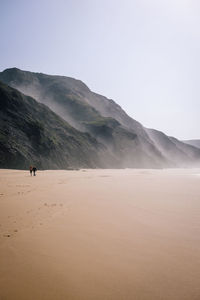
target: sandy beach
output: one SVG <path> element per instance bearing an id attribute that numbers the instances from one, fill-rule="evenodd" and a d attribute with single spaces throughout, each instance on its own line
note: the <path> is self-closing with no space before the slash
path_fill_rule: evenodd
<path id="1" fill-rule="evenodd" d="M 56 300 L 80 300 L 119 300 L 155 300 L 160 299 L 165 300 L 196 300 L 200 298 L 200 170 L 90 170 L 68 171 L 38 171 L 36 177 L 31 177 L 28 171 L 8 170 L 0 170 L 0 300 Z"/>

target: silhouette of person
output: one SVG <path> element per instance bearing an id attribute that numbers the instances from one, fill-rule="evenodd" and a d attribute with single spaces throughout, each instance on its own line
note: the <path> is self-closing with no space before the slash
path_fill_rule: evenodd
<path id="1" fill-rule="evenodd" d="M 35 165 L 32 170 L 33 170 L 33 173 L 35 177 L 36 175 L 37 167 L 36 169 Z"/>
<path id="2" fill-rule="evenodd" d="M 33 167 L 31 166 L 29 167 L 30 173 L 31 177 L 32 175 Z"/>

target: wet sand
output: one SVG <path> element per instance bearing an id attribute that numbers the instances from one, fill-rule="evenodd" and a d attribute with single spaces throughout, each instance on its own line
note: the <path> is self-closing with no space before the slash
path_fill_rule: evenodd
<path id="1" fill-rule="evenodd" d="M 0 170 L 0 300 L 56 300 L 76 299 L 85 300 L 125 300 L 155 300 L 160 299 L 165 300 L 196 300 L 200 299 L 200 175 L 200 170 L 91 170 L 69 171 L 38 171 L 36 177 L 30 177 L 29 172 L 13 170 Z"/>

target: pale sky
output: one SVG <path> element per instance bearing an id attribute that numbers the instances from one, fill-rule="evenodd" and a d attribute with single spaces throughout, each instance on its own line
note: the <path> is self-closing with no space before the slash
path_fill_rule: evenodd
<path id="1" fill-rule="evenodd" d="M 181 139 L 189 139 L 200 138 L 200 75 L 200 1 L 187 0 L 32 0 L 0 0 L 0 71 L 12 67 L 43 73 L 64 75 L 79 79 L 86 83 L 91 90 L 114 100 L 132 117 L 147 127 L 154 128 Z"/>

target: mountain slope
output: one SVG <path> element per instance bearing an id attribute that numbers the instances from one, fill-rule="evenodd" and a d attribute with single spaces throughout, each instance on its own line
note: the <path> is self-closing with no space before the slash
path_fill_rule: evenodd
<path id="1" fill-rule="evenodd" d="M 47 169 L 90 168 L 112 168 L 152 166 L 156 162 L 152 162 L 140 148 L 138 141 L 137 135 L 123 129 L 117 121 L 109 118 L 102 119 L 101 121 L 88 123 L 90 131 L 94 131 L 99 140 L 107 141 L 107 146 L 104 146 L 89 134 L 81 132 L 75 129 L 53 112 L 46 105 L 38 103 L 32 98 L 23 94 L 16 90 L 0 82 L 0 168 L 16 168 L 21 169 L 28 168 L 29 164 L 36 164 L 38 168 Z"/>
<path id="2" fill-rule="evenodd" d="M 194 146 L 195 147 L 200 148 L 200 140 L 183 140 L 182 142 L 187 144 L 190 145 Z"/>
<path id="3" fill-rule="evenodd" d="M 92 92 L 83 82 L 69 77 L 53 75 L 48 75 L 41 73 L 36 73 L 20 70 L 16 68 L 8 69 L 0 73 L 0 80 L 5 83 L 17 89 L 21 92 L 34 98 L 39 102 L 47 105 L 55 112 L 68 122 L 74 127 L 80 130 L 85 130 L 85 123 L 93 121 L 97 121 L 103 117 L 111 117 L 118 121 L 121 125 L 130 130 L 131 130 L 141 138 L 151 143 L 151 142 L 146 132 L 141 124 L 131 118 L 122 110 L 120 106 L 113 101 L 105 97 Z"/>
<path id="4" fill-rule="evenodd" d="M 102 166 L 99 158 L 99 154 L 102 150 L 102 146 L 93 138 L 87 134 L 79 132 L 73 128 L 43 104 L 40 104 L 33 99 L 22 94 L 16 90 L 7 86 L 0 82 L 0 168 L 16 168 L 23 169 L 28 167 L 30 163 L 36 164 L 38 168 L 50 168 L 57 169 L 69 168 L 89 167 L 93 168 Z"/>
<path id="5" fill-rule="evenodd" d="M 88 87 L 80 81 L 69 77 L 48 75 L 40 73 L 34 73 L 20 70 L 16 68 L 8 69 L 0 73 L 0 80 L 13 87 L 25 94 L 35 98 L 38 102 L 43 103 L 50 107 L 53 111 L 67 121 L 70 125 L 83 132 L 88 132 L 101 142 L 112 153 L 114 150 L 114 155 L 122 167 L 162 167 L 167 164 L 167 161 L 154 145 L 142 125 L 128 116 L 114 101 L 106 98 L 90 91 Z M 112 133 L 108 138 L 107 131 Z M 135 141 L 132 140 L 134 135 Z"/>
<path id="6" fill-rule="evenodd" d="M 146 129 L 150 137 L 153 141 L 157 147 L 170 162 L 171 163 L 171 167 L 178 167 L 180 166 L 185 167 L 189 167 L 200 166 L 200 149 L 197 148 L 186 144 L 173 137 L 170 137 L 159 131 L 154 129 Z"/>
<path id="7" fill-rule="evenodd" d="M 108 167 L 140 167 L 145 168 L 194 166 L 199 162 L 200 154 L 199 150 L 167 136 L 165 134 L 158 131 L 144 128 L 141 124 L 128 116 L 119 105 L 112 100 L 92 92 L 84 83 L 79 80 L 63 76 L 48 75 L 40 73 L 34 73 L 13 68 L 0 72 L 0 80 L 17 89 L 25 94 L 35 98 L 38 102 L 43 103 L 71 125 L 79 131 L 86 132 L 95 139 L 97 143 L 103 145 L 105 155 L 103 156 L 101 151 L 102 163 Z"/>

